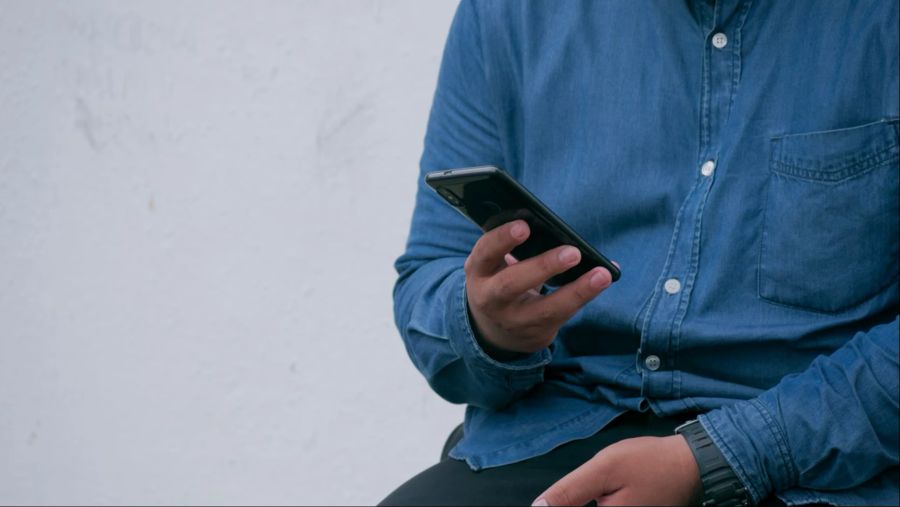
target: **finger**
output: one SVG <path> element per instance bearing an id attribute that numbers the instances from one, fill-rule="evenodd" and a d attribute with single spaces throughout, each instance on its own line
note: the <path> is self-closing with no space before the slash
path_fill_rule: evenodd
<path id="1" fill-rule="evenodd" d="M 514 265 L 520 261 L 510 254 L 506 254 L 504 258 L 508 266 Z M 529 292 L 533 292 L 534 295 L 540 295 L 543 287 L 543 283 L 539 283 L 541 284 L 536 285 L 529 290 Z"/>
<path id="2" fill-rule="evenodd" d="M 554 275 L 566 271 L 580 262 L 581 254 L 579 250 L 572 246 L 560 246 L 534 257 L 521 261 L 495 274 L 487 284 L 487 289 L 493 298 L 499 301 L 510 301 L 515 299 L 523 293 L 536 287 L 540 287 L 543 283 Z"/>
<path id="3" fill-rule="evenodd" d="M 646 504 L 646 502 L 639 502 L 627 494 L 626 490 L 617 490 L 619 491 L 612 492 L 600 498 L 596 499 L 596 504 L 598 507 L 632 505 L 641 505 L 642 503 Z"/>
<path id="4" fill-rule="evenodd" d="M 515 220 L 495 228 L 483 234 L 475 244 L 465 263 L 466 273 L 477 276 L 489 276 L 506 266 L 504 258 L 513 248 L 522 243 L 528 238 L 530 231 L 526 222 L 522 220 Z"/>
<path id="5" fill-rule="evenodd" d="M 558 481 L 540 495 L 531 505 L 536 506 L 580 506 L 603 496 L 607 493 L 605 487 L 606 479 L 599 462 L 594 458 L 576 469 Z"/>
<path id="6" fill-rule="evenodd" d="M 531 303 L 533 306 L 527 313 L 537 319 L 560 325 L 566 322 L 586 304 L 606 289 L 612 283 L 612 277 L 608 269 L 597 267 L 570 283 L 561 287 L 553 293 Z"/>

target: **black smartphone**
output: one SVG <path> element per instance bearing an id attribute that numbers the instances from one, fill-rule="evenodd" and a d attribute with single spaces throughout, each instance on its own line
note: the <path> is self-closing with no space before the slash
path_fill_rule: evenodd
<path id="1" fill-rule="evenodd" d="M 609 270 L 613 281 L 617 281 L 621 275 L 620 269 L 584 240 L 569 226 L 523 186 L 501 169 L 491 166 L 476 167 L 429 172 L 425 177 L 425 182 L 437 192 L 443 199 L 486 232 L 500 225 L 518 219 L 526 220 L 531 230 L 529 238 L 510 252 L 517 260 L 524 260 L 561 245 L 571 245 L 580 249 L 582 257 L 579 264 L 547 281 L 547 285 L 560 286 L 572 281 L 596 267 L 601 266 Z"/>

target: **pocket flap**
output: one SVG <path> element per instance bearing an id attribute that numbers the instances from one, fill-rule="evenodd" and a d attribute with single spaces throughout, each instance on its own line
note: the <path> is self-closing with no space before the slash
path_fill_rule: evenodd
<path id="1" fill-rule="evenodd" d="M 771 168 L 776 172 L 801 178 L 826 182 L 835 182 L 852 177 L 873 168 L 896 159 L 898 155 L 898 119 L 890 119 L 844 129 L 788 135 L 771 139 Z"/>

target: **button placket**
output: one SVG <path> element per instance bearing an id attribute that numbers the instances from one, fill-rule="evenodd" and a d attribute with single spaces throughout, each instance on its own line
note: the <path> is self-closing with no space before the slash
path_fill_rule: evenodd
<path id="1" fill-rule="evenodd" d="M 723 151 L 721 130 L 726 125 L 730 112 L 730 101 L 740 64 L 741 29 L 750 4 L 742 3 L 733 7 L 741 11 L 735 24 L 708 32 L 704 43 L 700 120 L 699 152 L 702 158 L 697 160 L 693 170 L 699 172 L 695 184 L 686 197 L 675 221 L 675 227 L 664 267 L 648 307 L 641 333 L 641 344 L 638 354 L 638 366 L 642 373 L 642 392 L 645 399 L 652 400 L 656 397 L 679 396 L 680 374 L 676 360 L 681 334 L 681 327 L 686 315 L 700 263 L 699 247 L 704 208 L 718 172 L 719 153 Z M 720 13 L 718 2 L 709 25 L 714 27 L 724 19 L 730 19 L 730 13 Z"/>

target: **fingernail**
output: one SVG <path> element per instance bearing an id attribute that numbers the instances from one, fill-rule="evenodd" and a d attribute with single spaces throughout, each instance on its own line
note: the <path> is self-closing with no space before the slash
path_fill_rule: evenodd
<path id="1" fill-rule="evenodd" d="M 532 507 L 545 507 L 550 506 L 544 498 L 540 498 L 535 501 L 532 505 Z"/>
<path id="2" fill-rule="evenodd" d="M 516 239 L 522 239 L 526 235 L 527 231 L 527 227 L 522 223 L 520 222 L 513 225 L 510 231 L 511 235 Z"/>
<path id="3" fill-rule="evenodd" d="M 566 265 L 573 264 L 577 262 L 580 256 L 580 252 L 577 248 L 569 246 L 563 249 L 559 252 L 558 257 L 559 261 Z"/>
<path id="4" fill-rule="evenodd" d="M 611 284 L 611 276 L 609 272 L 605 269 L 600 269 L 590 277 L 590 286 L 595 289 L 603 288 Z"/>

